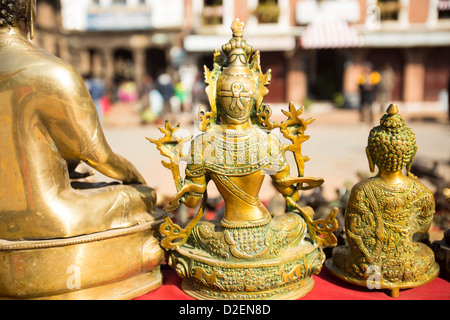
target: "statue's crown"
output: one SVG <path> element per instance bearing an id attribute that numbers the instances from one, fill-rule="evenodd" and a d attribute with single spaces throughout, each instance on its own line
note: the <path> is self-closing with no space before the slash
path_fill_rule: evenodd
<path id="1" fill-rule="evenodd" d="M 393 130 L 397 131 L 401 130 L 406 126 L 405 123 L 404 119 L 402 117 L 398 112 L 399 111 L 397 105 L 393 104 L 392 104 L 387 108 L 386 113 L 380 120 L 380 126 L 385 130 Z"/>
<path id="2" fill-rule="evenodd" d="M 228 66 L 233 67 L 244 67 L 248 65 L 248 62 L 253 52 L 253 47 L 247 44 L 243 37 L 244 23 L 237 18 L 232 22 L 231 29 L 233 33 L 233 38 L 227 43 L 222 46 L 222 50 L 227 57 Z"/>
<path id="3" fill-rule="evenodd" d="M 231 25 L 232 37 L 228 42 L 222 46 L 223 55 L 217 48 L 214 53 L 214 58 L 213 69 L 209 70 L 205 65 L 205 81 L 208 85 L 205 90 L 209 100 L 211 111 L 207 113 L 200 114 L 202 119 L 201 130 L 205 132 L 209 128 L 219 123 L 219 108 L 223 107 L 218 102 L 218 95 L 224 97 L 231 94 L 232 104 L 234 106 L 233 102 L 234 100 L 239 108 L 240 104 L 236 100 L 247 99 L 253 99 L 250 114 L 254 123 L 261 121 L 257 115 L 258 111 L 267 122 L 270 111 L 266 105 L 264 115 L 260 109 L 263 103 L 263 99 L 268 93 L 266 86 L 270 85 L 271 73 L 270 69 L 264 74 L 261 70 L 259 51 L 253 52 L 253 47 L 247 44 L 243 37 L 244 24 L 239 19 L 235 19 Z M 233 85 L 230 92 L 230 84 Z M 222 91 L 229 91 L 228 93 L 220 92 Z M 247 83 L 251 81 L 253 85 Z M 226 59 L 222 56 L 225 55 Z"/>

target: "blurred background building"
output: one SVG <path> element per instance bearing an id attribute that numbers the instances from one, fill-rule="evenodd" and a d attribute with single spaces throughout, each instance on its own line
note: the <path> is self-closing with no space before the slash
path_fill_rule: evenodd
<path id="1" fill-rule="evenodd" d="M 285 103 L 290 100 L 298 104 L 307 104 L 313 101 L 327 101 L 339 107 L 357 108 L 359 104 L 358 80 L 368 62 L 382 75 L 378 96 L 381 103 L 395 101 L 410 110 L 435 111 L 447 111 L 450 79 L 450 1 L 443 0 L 160 0 L 38 0 L 36 44 L 50 53 L 57 55 L 70 62 L 86 77 L 100 77 L 112 91 L 125 81 L 134 83 L 137 88 L 141 88 L 164 73 L 170 74 L 174 83 L 180 82 L 192 102 L 191 93 L 195 91 L 196 83 L 202 81 L 203 64 L 212 67 L 212 52 L 230 39 L 230 24 L 236 16 L 244 21 L 246 41 L 260 51 L 263 70 L 272 69 L 270 92 L 265 101 L 269 103 Z"/>

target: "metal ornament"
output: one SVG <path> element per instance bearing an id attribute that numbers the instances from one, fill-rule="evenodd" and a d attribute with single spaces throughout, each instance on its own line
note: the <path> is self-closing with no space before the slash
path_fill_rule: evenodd
<path id="1" fill-rule="evenodd" d="M 162 221 L 162 215 L 153 211 L 156 198 L 155 191 L 146 185 L 142 176 L 129 161 L 112 151 L 104 136 L 95 107 L 82 79 L 72 66 L 34 46 L 27 39 L 33 29 L 35 0 L 1 0 L 0 5 L 0 235 L 0 299 L 119 299 L 132 298 L 159 287 L 162 281 L 159 266 L 165 256 L 155 235 Z M 124 183 L 114 185 L 89 183 L 78 180 L 89 176 L 75 170 L 81 161 L 103 174 Z"/>
<path id="2" fill-rule="evenodd" d="M 379 125 L 371 130 L 366 151 L 371 171 L 378 167 L 378 175 L 362 181 L 353 187 L 348 202 L 345 217 L 345 229 L 348 245 L 333 248 L 332 259 L 326 260 L 326 266 L 334 275 L 348 282 L 374 289 L 389 289 L 392 297 L 398 297 L 400 289 L 412 288 L 429 282 L 439 275 L 439 268 L 432 250 L 424 244 L 413 241 L 413 234 L 428 232 L 435 209 L 434 197 L 427 187 L 420 182 L 410 172 L 412 161 L 417 150 L 414 133 L 407 127 L 396 106 L 391 104 L 382 118 Z M 407 176 L 401 171 L 406 168 Z"/>
<path id="3" fill-rule="evenodd" d="M 175 224 L 168 216 L 159 229 L 163 237 L 162 246 L 170 252 L 169 263 L 183 279 L 183 291 L 197 299 L 293 299 L 304 295 L 312 289 L 314 284 L 312 276 L 320 271 L 325 257 L 321 246 L 335 246 L 337 241 L 332 232 L 337 229 L 336 207 L 325 220 L 313 220 L 314 213 L 311 208 L 298 206 L 299 191 L 308 190 L 319 186 L 325 181 L 321 178 L 304 177 L 304 163 L 310 159 L 302 155 L 301 144 L 309 139 L 305 131 L 314 118 L 306 120 L 300 118 L 304 107 L 298 109 L 291 103 L 288 111 L 283 111 L 287 118 L 286 122 L 278 123 L 270 121 L 271 109 L 262 102 L 268 91 L 267 86 L 270 82 L 270 70 L 265 74 L 261 72 L 259 51 L 253 53 L 253 49 L 243 38 L 243 24 L 237 19 L 232 23 L 233 38 L 221 48 L 227 59 L 223 59 L 218 49 L 214 54 L 214 66 L 212 70 L 205 69 L 206 90 L 212 111 L 200 113 L 202 134 L 193 138 L 183 139 L 175 135 L 179 126 L 173 127 L 167 120 L 164 128 L 159 128 L 164 135 L 161 139 L 149 139 L 170 162 L 163 162 L 164 166 L 172 171 L 177 191 L 165 209 L 171 212 L 183 204 L 189 207 L 200 207 L 195 217 L 183 228 Z M 258 196 L 265 174 L 271 177 L 275 187 L 286 198 L 286 213 L 274 216 L 264 207 Z M 212 180 L 226 203 L 224 217 L 219 221 L 202 221 L 207 197 L 207 183 Z M 289 165 L 285 156 L 286 150 L 294 153 L 299 177 L 291 177 Z M 277 128 L 293 144 L 283 145 L 272 130 Z M 181 177 L 179 165 L 182 160 L 187 162 L 184 181 Z M 183 144 L 190 141 L 190 154 L 182 154 Z"/>

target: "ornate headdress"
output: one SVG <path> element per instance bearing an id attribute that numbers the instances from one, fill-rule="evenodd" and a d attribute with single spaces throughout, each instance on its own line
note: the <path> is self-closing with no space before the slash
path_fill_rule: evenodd
<path id="1" fill-rule="evenodd" d="M 243 37 L 243 29 L 244 25 L 239 19 L 235 19 L 232 24 L 233 38 L 226 44 L 221 47 L 226 57 L 224 61 L 222 54 L 216 49 L 214 55 L 214 65 L 211 71 L 205 65 L 205 81 L 208 85 L 206 89 L 211 108 L 211 112 L 201 112 L 200 116 L 202 120 L 201 130 L 204 131 L 215 124 L 219 123 L 219 117 L 224 116 L 236 121 L 246 121 L 250 116 L 253 122 L 258 123 L 257 114 L 262 106 L 262 102 L 269 90 L 265 87 L 270 84 L 271 73 L 270 69 L 266 74 L 262 74 L 260 63 L 260 55 L 259 51 L 253 53 L 253 47 L 247 44 Z"/>

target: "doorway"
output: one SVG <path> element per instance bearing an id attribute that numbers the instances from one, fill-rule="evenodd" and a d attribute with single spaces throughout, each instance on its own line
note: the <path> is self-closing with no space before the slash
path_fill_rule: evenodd
<path id="1" fill-rule="evenodd" d="M 321 101 L 332 101 L 335 95 L 342 92 L 343 77 L 345 57 L 337 49 L 318 49 L 310 52 L 307 69 L 308 77 L 308 90 L 310 99 Z"/>

